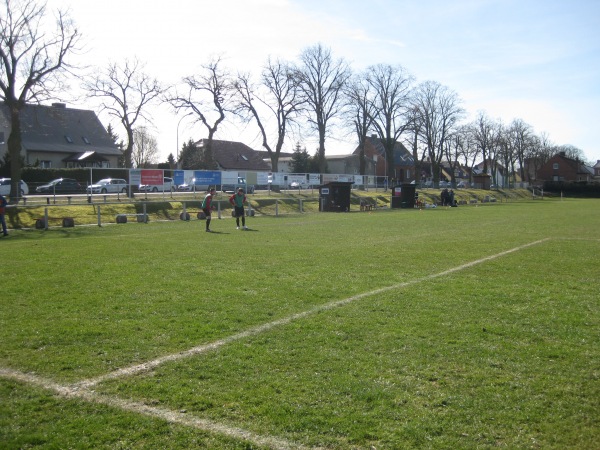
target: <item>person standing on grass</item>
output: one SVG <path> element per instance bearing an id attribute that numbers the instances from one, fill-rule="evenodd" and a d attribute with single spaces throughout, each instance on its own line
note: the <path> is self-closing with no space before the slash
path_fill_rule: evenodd
<path id="1" fill-rule="evenodd" d="M 236 194 L 233 194 L 229 199 L 230 204 L 234 207 L 234 212 L 236 219 L 237 229 L 240 229 L 240 216 L 242 223 L 242 229 L 246 230 L 248 229 L 245 224 L 245 215 L 244 204 L 247 204 L 247 200 L 243 189 L 239 188 Z"/>
<path id="2" fill-rule="evenodd" d="M 5 219 L 5 210 L 7 203 L 7 202 L 4 196 L 0 195 L 0 220 L 2 227 L 3 236 L 7 236 L 8 234 L 7 227 Z"/>
<path id="3" fill-rule="evenodd" d="M 211 232 L 210 226 L 211 218 L 211 212 L 214 208 L 213 201 L 213 197 L 216 193 L 216 190 L 213 188 L 211 188 L 203 200 L 201 208 L 204 213 L 206 217 L 206 232 Z"/>

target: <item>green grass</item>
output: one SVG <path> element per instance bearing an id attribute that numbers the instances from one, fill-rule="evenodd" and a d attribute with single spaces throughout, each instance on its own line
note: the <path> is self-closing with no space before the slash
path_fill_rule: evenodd
<path id="1" fill-rule="evenodd" d="M 249 232 L 236 231 L 233 219 L 214 220 L 214 234 L 204 233 L 204 221 L 175 221 L 48 230 L 17 230 L 1 242 L 5 264 L 0 313 L 0 448 L 204 448 L 227 449 L 317 447 L 341 449 L 452 448 L 596 448 L 600 437 L 600 316 L 598 294 L 600 241 L 598 201 L 588 200 L 543 200 L 424 210 L 302 214 L 248 218 Z M 66 387 L 131 366 L 217 341 L 215 349 L 156 365 L 152 370 L 106 379 L 67 396 L 43 384 L 48 380 Z M 182 416 L 172 422 L 138 411 L 140 405 Z M 31 383 L 7 370 L 37 376 Z M 198 419 L 224 428 L 186 423 Z"/>

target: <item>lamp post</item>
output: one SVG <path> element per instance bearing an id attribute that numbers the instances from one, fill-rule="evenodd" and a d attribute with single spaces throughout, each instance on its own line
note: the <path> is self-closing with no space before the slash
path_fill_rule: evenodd
<path id="1" fill-rule="evenodd" d="M 182 121 L 187 115 L 187 114 L 183 116 L 182 116 L 179 121 L 177 125 L 177 133 L 176 140 L 177 144 L 176 151 L 176 168 L 179 168 L 179 128 Z"/>

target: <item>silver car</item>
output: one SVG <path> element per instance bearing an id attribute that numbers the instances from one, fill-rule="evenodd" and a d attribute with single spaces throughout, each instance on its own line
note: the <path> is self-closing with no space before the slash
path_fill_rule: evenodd
<path id="1" fill-rule="evenodd" d="M 10 195 L 11 183 L 11 178 L 0 178 L 0 195 L 6 196 Z M 22 180 L 20 182 L 20 196 L 29 195 L 29 189 L 27 184 Z"/>
<path id="2" fill-rule="evenodd" d="M 102 179 L 95 183 L 87 187 L 87 192 L 96 194 L 117 193 L 127 193 L 128 187 L 128 182 L 124 179 L 120 179 L 109 178 L 105 179 Z"/>

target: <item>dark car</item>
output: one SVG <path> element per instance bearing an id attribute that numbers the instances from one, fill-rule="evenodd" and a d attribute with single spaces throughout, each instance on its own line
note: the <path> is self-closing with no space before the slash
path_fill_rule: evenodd
<path id="1" fill-rule="evenodd" d="M 42 185 L 36 188 L 36 193 L 64 194 L 75 193 L 82 193 L 83 189 L 81 185 L 75 179 L 67 178 L 60 178 L 52 181 L 44 185 Z"/>

